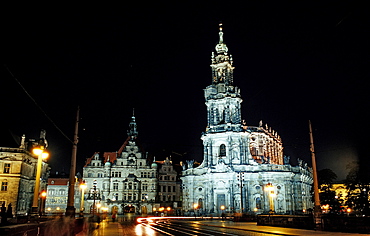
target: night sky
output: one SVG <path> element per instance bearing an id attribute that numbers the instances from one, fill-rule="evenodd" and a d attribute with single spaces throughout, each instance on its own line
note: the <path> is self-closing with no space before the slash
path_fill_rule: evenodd
<path id="1" fill-rule="evenodd" d="M 25 133 L 28 138 L 37 138 L 41 129 L 45 129 L 51 155 L 49 162 L 53 171 L 69 171 L 76 109 L 80 106 L 79 140 L 77 155 L 77 172 L 81 172 L 85 160 L 97 151 L 117 151 L 127 137 L 127 130 L 134 108 L 139 132 L 139 138 L 147 152 L 158 160 L 170 155 L 175 162 L 187 159 L 202 160 L 202 144 L 200 137 L 206 126 L 206 108 L 202 90 L 211 84 L 211 53 L 218 41 L 218 23 L 223 22 L 224 39 L 234 60 L 234 84 L 242 90 L 242 117 L 248 124 L 257 126 L 260 120 L 272 127 L 282 137 L 285 155 L 291 156 L 291 161 L 295 166 L 298 157 L 310 163 L 308 120 L 312 122 L 318 169 L 331 168 L 342 180 L 346 175 L 346 165 L 354 161 L 360 161 L 363 166 L 370 164 L 366 157 L 369 138 L 369 85 L 369 15 L 364 5 L 353 3 L 301 2 L 282 5 L 267 3 L 216 5 L 201 3 L 178 6 L 133 4 L 118 6 L 100 6 L 81 8 L 68 6 L 40 8 L 34 5 L 21 9 L 17 6 L 9 7 L 2 15 L 3 28 L 1 81 L 2 99 L 1 147 L 11 145 L 11 134 L 19 136 Z"/>

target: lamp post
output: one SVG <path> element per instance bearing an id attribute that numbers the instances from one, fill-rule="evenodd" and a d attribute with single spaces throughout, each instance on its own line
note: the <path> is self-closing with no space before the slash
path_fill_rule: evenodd
<path id="1" fill-rule="evenodd" d="M 84 207 L 84 193 L 87 186 L 86 185 L 84 180 L 80 185 L 81 193 L 81 197 L 80 212 L 80 216 L 83 217 Z"/>
<path id="2" fill-rule="evenodd" d="M 95 207 L 96 195 L 96 186 L 97 182 L 98 181 L 94 180 L 93 185 L 93 216 L 95 216 L 95 212 L 96 206 Z"/>
<path id="3" fill-rule="evenodd" d="M 42 200 L 40 206 L 40 216 L 44 215 L 45 201 L 47 194 L 45 190 L 42 190 L 40 195 Z"/>
<path id="4" fill-rule="evenodd" d="M 49 154 L 46 152 L 45 151 L 45 147 L 44 145 L 40 145 L 33 149 L 33 153 L 38 156 L 37 166 L 36 173 L 35 186 L 34 191 L 33 202 L 31 212 L 32 215 L 37 215 L 38 213 L 38 203 L 39 193 L 40 183 L 42 164 L 42 159 L 43 159 L 47 158 Z"/>
<path id="5" fill-rule="evenodd" d="M 269 195 L 269 202 L 270 208 L 269 213 L 272 214 L 274 213 L 274 203 L 273 198 L 275 194 L 274 192 L 274 188 L 272 184 L 270 183 L 268 183 L 265 188 L 266 192 L 267 191 Z"/>
<path id="6" fill-rule="evenodd" d="M 224 214 L 225 207 L 226 206 L 222 205 L 220 207 L 221 213 L 221 215 L 222 221 L 225 217 L 225 212 Z"/>
<path id="7" fill-rule="evenodd" d="M 101 203 L 99 203 L 95 206 L 97 207 L 97 213 L 99 217 L 100 215 L 100 211 Z"/>
<path id="8" fill-rule="evenodd" d="M 198 207 L 198 203 L 194 203 L 193 205 L 194 211 L 194 216 L 196 219 L 196 211 Z"/>

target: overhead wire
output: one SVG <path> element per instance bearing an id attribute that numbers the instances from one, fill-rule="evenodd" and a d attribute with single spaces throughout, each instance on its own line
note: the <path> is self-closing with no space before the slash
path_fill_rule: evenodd
<path id="1" fill-rule="evenodd" d="M 73 144 L 75 143 L 60 129 L 57 125 L 47 114 L 42 108 L 30 94 L 26 89 L 20 82 L 12 72 L 6 64 L 4 65 L 7 70 L 12 77 L 18 84 L 29 98 L 31 99 L 34 104 L 42 113 L 51 123 L 67 140 Z"/>

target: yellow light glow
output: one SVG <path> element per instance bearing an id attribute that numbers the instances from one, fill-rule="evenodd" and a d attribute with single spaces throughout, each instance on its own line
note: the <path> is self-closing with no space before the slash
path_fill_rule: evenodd
<path id="1" fill-rule="evenodd" d="M 196 203 L 195 202 L 193 206 L 195 210 L 196 209 L 198 208 L 198 204 Z"/>
<path id="2" fill-rule="evenodd" d="M 221 205 L 220 209 L 223 210 L 225 210 L 225 206 L 223 205 Z"/>
<path id="3" fill-rule="evenodd" d="M 45 198 L 47 194 L 46 191 L 42 191 L 41 193 L 41 197 Z"/>
<path id="4" fill-rule="evenodd" d="M 156 211 L 157 210 L 156 207 L 153 207 L 153 211 Z"/>
<path id="5" fill-rule="evenodd" d="M 60 209 L 60 207 L 57 207 L 56 210 L 59 211 Z"/>
<path id="6" fill-rule="evenodd" d="M 49 155 L 43 148 L 35 148 L 32 150 L 34 154 L 39 156 L 40 154 L 42 158 L 42 159 L 46 159 Z"/>
<path id="7" fill-rule="evenodd" d="M 37 155 L 41 155 L 39 154 L 43 153 L 43 149 L 38 148 L 34 148 L 33 151 L 34 154 Z"/>
<path id="8" fill-rule="evenodd" d="M 51 207 L 49 207 L 48 206 L 47 211 L 51 211 Z"/>
<path id="9" fill-rule="evenodd" d="M 265 190 L 268 191 L 272 191 L 274 188 L 272 184 L 270 183 L 269 183 L 265 186 Z"/>
<path id="10" fill-rule="evenodd" d="M 109 210 L 108 207 L 102 207 L 102 209 L 101 207 L 102 211 L 108 211 Z"/>
<path id="11" fill-rule="evenodd" d="M 86 189 L 87 187 L 85 183 L 81 183 L 80 186 L 81 189 Z"/>
<path id="12" fill-rule="evenodd" d="M 171 207 L 167 207 L 167 211 L 170 211 L 171 209 Z"/>
<path id="13" fill-rule="evenodd" d="M 101 206 L 101 204 L 99 203 L 95 205 L 98 207 L 96 208 L 100 208 Z"/>
<path id="14" fill-rule="evenodd" d="M 43 160 L 44 159 L 45 159 L 49 157 L 49 153 L 45 152 L 43 152 L 41 156 Z"/>

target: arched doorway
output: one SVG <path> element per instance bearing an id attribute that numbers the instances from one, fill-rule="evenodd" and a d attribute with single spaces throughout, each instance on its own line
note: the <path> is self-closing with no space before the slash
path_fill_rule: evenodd
<path id="1" fill-rule="evenodd" d="M 128 205 L 124 207 L 124 213 L 135 213 L 135 207 L 131 205 Z"/>

